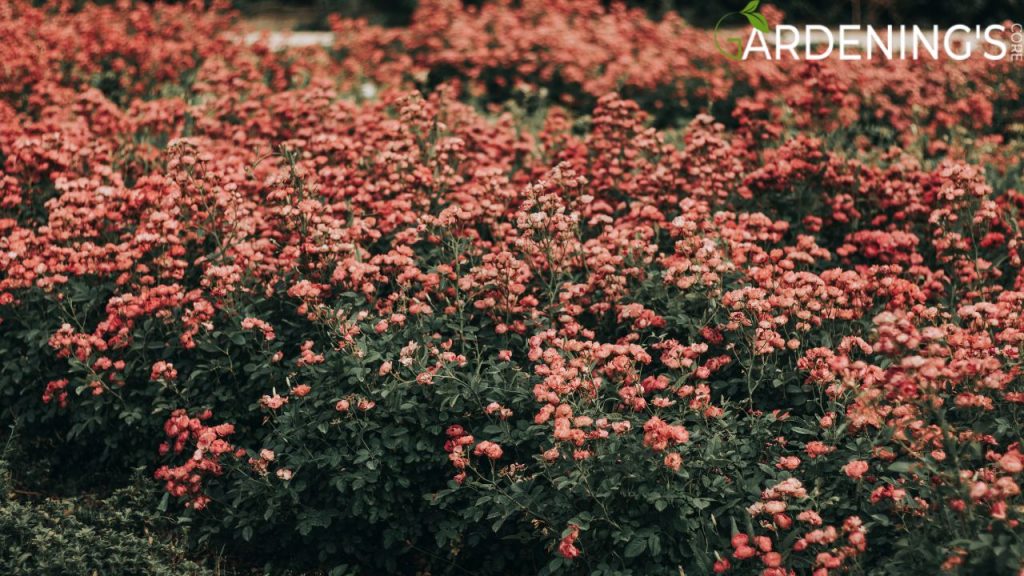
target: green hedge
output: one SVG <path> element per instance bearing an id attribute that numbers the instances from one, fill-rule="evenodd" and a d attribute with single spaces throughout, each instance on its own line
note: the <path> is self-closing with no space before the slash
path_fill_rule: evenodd
<path id="1" fill-rule="evenodd" d="M 7 462 L 0 459 L 0 574 L 7 576 L 62 576 L 71 575 L 136 576 L 142 574 L 154 576 L 203 576 L 212 573 L 185 558 L 184 548 L 176 541 L 167 539 L 167 533 L 155 529 L 160 520 L 144 510 L 152 507 L 152 485 L 148 482 L 120 490 L 103 499 L 78 498 L 70 499 L 45 498 L 35 494 L 16 494 L 12 486 Z"/>

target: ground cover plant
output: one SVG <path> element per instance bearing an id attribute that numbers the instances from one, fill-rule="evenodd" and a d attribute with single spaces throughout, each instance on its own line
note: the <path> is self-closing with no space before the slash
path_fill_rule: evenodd
<path id="1" fill-rule="evenodd" d="M 4 539 L 33 543 L 54 501 L 20 498 L 12 485 L 53 496 L 123 488 L 141 467 L 162 496 L 136 497 L 132 506 L 175 517 L 201 564 L 211 551 L 231 557 L 241 573 L 415 574 L 1018 574 L 1024 567 L 1021 430 L 1024 317 L 1021 65 L 1011 62 L 731 62 L 717 54 L 707 34 L 670 15 L 656 22 L 640 12 L 587 0 L 499 2 L 472 9 L 450 1 L 422 2 L 408 27 L 392 29 L 336 17 L 334 47 L 275 51 L 239 42 L 230 11 L 219 5 L 49 5 L 13 0 L 0 8 L 0 384 L 1 424 L 12 431 L 0 511 Z M 138 517 L 95 546 L 143 546 Z M 171 546 L 132 561 L 168 558 L 201 573 Z M 28 570 L 25 557 L 2 550 L 1 571 Z M 761 10 L 773 22 L 785 17 L 769 6 Z"/>

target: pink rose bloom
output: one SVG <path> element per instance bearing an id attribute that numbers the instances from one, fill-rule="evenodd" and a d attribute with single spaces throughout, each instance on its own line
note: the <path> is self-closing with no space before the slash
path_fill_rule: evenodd
<path id="1" fill-rule="evenodd" d="M 744 545 L 735 549 L 734 553 L 734 557 L 739 560 L 743 560 L 748 559 L 756 555 L 757 551 L 752 547 Z"/>
<path id="2" fill-rule="evenodd" d="M 1024 470 L 1024 461 L 1021 454 L 1016 450 L 1008 452 L 1001 457 L 999 461 L 1000 466 L 1006 473 L 1016 474 Z"/>
<path id="3" fill-rule="evenodd" d="M 806 452 L 811 459 L 828 454 L 836 449 L 819 441 L 811 441 L 806 446 Z"/>
<path id="4" fill-rule="evenodd" d="M 677 472 L 680 468 L 682 463 L 682 458 L 680 454 L 674 452 L 665 456 L 664 461 L 664 465 L 670 469 Z"/>
<path id="5" fill-rule="evenodd" d="M 788 456 L 784 457 L 781 457 L 775 467 L 781 470 L 787 470 L 792 471 L 799 467 L 801 462 L 799 458 L 794 456 Z"/>
<path id="6" fill-rule="evenodd" d="M 473 453 L 478 456 L 483 455 L 492 460 L 497 460 L 503 455 L 503 451 L 499 445 L 493 442 L 484 440 L 480 442 L 475 448 Z"/>
<path id="7" fill-rule="evenodd" d="M 287 397 L 283 397 L 275 393 L 272 395 L 265 395 L 261 397 L 260 404 L 265 407 L 274 410 L 279 409 L 288 402 Z"/>
<path id="8" fill-rule="evenodd" d="M 580 555 L 580 551 L 576 548 L 574 544 L 579 534 L 579 528 L 574 525 L 570 525 L 570 531 L 560 542 L 558 548 L 559 554 L 568 559 L 574 559 Z"/>
<path id="9" fill-rule="evenodd" d="M 869 469 L 869 465 L 867 462 L 860 460 L 853 460 L 843 466 L 842 470 L 849 478 L 856 480 L 860 480 Z"/>

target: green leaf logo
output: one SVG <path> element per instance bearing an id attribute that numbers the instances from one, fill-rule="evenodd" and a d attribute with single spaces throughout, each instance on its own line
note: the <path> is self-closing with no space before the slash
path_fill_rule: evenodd
<path id="1" fill-rule="evenodd" d="M 766 34 L 771 32 L 766 19 L 762 14 L 755 12 L 752 13 L 744 13 L 744 15 L 752 26 L 756 29 Z"/>
<path id="2" fill-rule="evenodd" d="M 765 34 L 770 33 L 770 28 L 766 18 L 762 14 L 757 11 L 760 0 L 752 0 L 739 12 L 734 12 L 727 14 L 720 19 L 714 28 L 713 37 L 716 47 L 723 55 L 732 60 L 742 60 L 743 44 L 742 39 L 735 37 L 730 37 L 725 40 L 726 44 L 732 47 L 732 49 L 728 49 L 722 46 L 718 37 L 719 30 L 725 20 L 733 16 L 740 15 L 744 16 L 750 25 L 757 30 Z"/>

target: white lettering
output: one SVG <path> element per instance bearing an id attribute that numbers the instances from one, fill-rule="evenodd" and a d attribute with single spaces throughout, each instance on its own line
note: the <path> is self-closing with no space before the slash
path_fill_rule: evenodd
<path id="1" fill-rule="evenodd" d="M 805 27 L 805 55 L 807 60 L 824 60 L 831 54 L 834 48 L 834 38 L 830 29 L 822 25 L 811 24 Z M 812 30 L 821 31 L 827 38 L 827 51 L 817 54 L 813 54 L 812 37 Z"/>
<path id="2" fill-rule="evenodd" d="M 752 32 L 742 56 L 742 60 L 747 60 L 748 56 L 751 52 L 763 52 L 766 59 L 770 61 L 772 59 L 770 50 L 767 45 L 767 42 L 764 35 L 760 30 L 754 29 Z M 760 43 L 760 47 L 754 47 L 754 39 L 758 39 Z"/>
<path id="3" fill-rule="evenodd" d="M 892 45 L 893 39 L 893 25 L 887 26 L 887 41 L 883 44 L 881 38 L 872 26 L 867 27 L 867 58 L 872 60 L 873 50 L 873 46 L 877 46 L 880 52 L 888 59 L 892 59 L 893 55 L 893 49 Z"/>
<path id="4" fill-rule="evenodd" d="M 958 24 L 951 27 L 946 31 L 943 43 L 944 50 L 951 59 L 959 61 L 966 60 L 971 56 L 973 48 L 972 40 L 968 40 L 964 42 L 964 52 L 959 54 L 954 51 L 954 47 L 952 41 L 956 39 L 954 35 L 958 30 L 968 34 L 972 31 L 967 26 Z"/>

